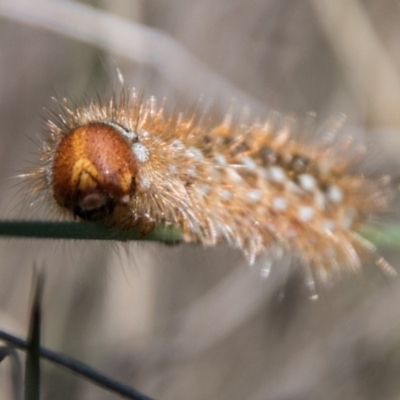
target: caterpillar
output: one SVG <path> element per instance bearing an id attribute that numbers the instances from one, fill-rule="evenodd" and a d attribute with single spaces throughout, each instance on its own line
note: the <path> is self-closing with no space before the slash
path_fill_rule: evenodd
<path id="1" fill-rule="evenodd" d="M 58 108 L 47 121 L 48 138 L 42 142 L 39 165 L 30 175 L 35 181 L 32 192 L 36 195 L 40 193 L 71 215 L 84 220 L 101 222 L 107 226 L 125 230 L 138 226 L 144 235 L 161 223 L 181 228 L 183 242 L 201 242 L 205 247 L 224 242 L 241 251 L 250 265 L 274 248 L 290 253 L 319 278 L 324 280 L 345 270 L 359 270 L 363 262 L 372 259 L 386 271 L 395 272 L 357 229 L 371 216 L 388 210 L 392 197 L 389 178 L 385 176 L 374 179 L 353 171 L 364 152 L 355 149 L 348 137 L 337 139 L 333 130 L 309 141 L 297 134 L 293 118 L 284 119 L 279 123 L 270 118 L 263 122 L 236 118 L 230 113 L 218 118 L 209 113 L 167 111 L 164 104 L 159 105 L 153 96 L 146 100 L 134 89 L 122 88 L 120 93 L 105 100 L 88 101 L 82 106 L 77 106 L 67 99 L 57 100 Z"/>

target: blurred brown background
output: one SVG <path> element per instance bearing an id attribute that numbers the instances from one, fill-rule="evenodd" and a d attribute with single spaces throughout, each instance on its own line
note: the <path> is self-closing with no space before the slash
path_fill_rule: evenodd
<path id="1" fill-rule="evenodd" d="M 87 363 L 157 399 L 279 400 L 300 399 L 400 399 L 400 289 L 398 279 L 388 280 L 371 267 L 361 277 L 347 276 L 331 288 L 319 288 L 319 301 L 311 301 L 302 276 L 294 265 L 289 275 L 276 267 L 268 279 L 260 279 L 260 268 L 248 269 L 240 256 L 224 247 L 204 250 L 201 246 L 167 246 L 137 242 L 127 247 L 109 244 L 2 239 L 0 245 L 0 328 L 22 336 L 26 336 L 33 266 L 45 267 L 47 277 L 44 305 L 44 345 Z M 342 130 L 364 138 L 371 146 L 371 162 L 375 168 L 397 172 L 400 126 L 400 2 L 396 0 L 367 1 L 355 0 L 150 0 L 86 1 L 0 0 L 0 219 L 39 218 L 24 203 L 25 191 L 14 177 L 34 162 L 38 138 L 43 128 L 43 106 L 51 106 L 51 96 L 66 93 L 78 101 L 86 94 L 109 93 L 117 78 L 117 65 L 121 70 L 127 84 L 144 89 L 147 95 L 167 96 L 170 104 L 195 104 L 201 96 L 223 109 L 248 106 L 257 117 L 273 109 L 304 117 L 308 111 L 317 111 L 320 121 L 343 112 L 348 118 Z M 115 399 L 119 397 L 44 362 L 43 399 Z M 0 399 L 11 398 L 9 362 L 0 363 Z M 383 251 L 395 268 L 400 269 L 395 244 Z"/>

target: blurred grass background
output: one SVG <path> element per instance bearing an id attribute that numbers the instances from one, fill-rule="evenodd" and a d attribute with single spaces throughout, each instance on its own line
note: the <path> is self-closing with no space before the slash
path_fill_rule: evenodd
<path id="1" fill-rule="evenodd" d="M 268 279 L 260 279 L 258 269 L 249 270 L 239 255 L 224 247 L 204 249 L 199 246 L 165 246 L 155 243 L 134 243 L 125 247 L 110 244 L 2 239 L 0 245 L 0 329 L 26 336 L 33 266 L 44 266 L 47 276 L 43 303 L 44 311 L 43 342 L 46 346 L 73 356 L 157 399 L 252 399 L 400 399 L 400 307 L 400 291 L 398 279 L 388 280 L 371 267 L 361 277 L 347 276 L 331 288 L 319 288 L 320 299 L 313 303 L 297 269 L 275 268 Z M 371 145 L 371 169 L 397 172 L 400 128 L 400 3 L 395 0 L 306 0 L 301 2 L 293 0 L 138 0 L 98 1 L 0 0 L 0 218 L 36 218 L 47 214 L 26 210 L 24 190 L 13 177 L 34 163 L 37 141 L 43 128 L 43 106 L 51 106 L 51 95 L 67 93 L 75 99 L 98 92 L 109 94 L 120 67 L 126 83 L 145 90 L 146 95 L 167 96 L 170 106 L 194 104 L 203 96 L 221 108 L 249 106 L 256 116 L 274 109 L 303 116 L 309 111 L 317 111 L 320 121 L 343 112 L 348 116 L 343 131 L 362 137 Z M 43 391 L 44 399 L 113 399 L 117 397 L 45 363 Z M 6 360 L 0 366 L 0 399 L 10 399 L 10 367 Z M 399 270 L 400 262 L 395 244 L 384 255 Z"/>

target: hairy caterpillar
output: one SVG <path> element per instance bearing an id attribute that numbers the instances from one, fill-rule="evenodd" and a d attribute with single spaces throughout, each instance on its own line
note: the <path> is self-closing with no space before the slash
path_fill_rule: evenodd
<path id="1" fill-rule="evenodd" d="M 363 260 L 371 257 L 386 271 L 393 271 L 383 258 L 377 255 L 373 246 L 357 232 L 357 228 L 371 215 L 386 211 L 392 198 L 388 178 L 368 179 L 362 174 L 349 172 L 361 153 L 355 154 L 349 139 L 335 140 L 331 132 L 316 141 L 297 140 L 287 119 L 280 127 L 270 121 L 262 123 L 237 120 L 230 114 L 219 120 L 211 116 L 174 112 L 169 114 L 152 98 L 146 101 L 134 90 L 124 88 L 118 97 L 112 95 L 107 102 L 94 101 L 77 108 L 66 99 L 58 102 L 59 108 L 47 122 L 49 138 L 43 142 L 39 167 L 29 175 L 35 177 L 34 194 L 42 193 L 71 214 L 85 220 L 102 222 L 108 226 L 124 229 L 139 226 L 144 235 L 160 223 L 181 227 L 184 242 L 200 242 L 207 246 L 224 241 L 244 254 L 250 264 L 274 247 L 289 251 L 320 278 L 324 279 L 345 269 L 358 270 Z"/>

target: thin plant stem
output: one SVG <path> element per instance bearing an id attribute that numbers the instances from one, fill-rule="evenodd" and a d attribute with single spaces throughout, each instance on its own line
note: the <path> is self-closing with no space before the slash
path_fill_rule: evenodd
<path id="1" fill-rule="evenodd" d="M 153 400 L 153 399 L 143 394 L 137 390 L 114 379 L 108 377 L 87 365 L 74 359 L 45 348 L 40 347 L 40 357 L 65 368 L 86 378 L 96 384 L 110 391 L 121 395 L 129 399 L 136 400 Z M 15 347 L 23 350 L 27 350 L 28 344 L 26 341 L 16 336 L 10 334 L 0 329 L 0 338 Z"/>

